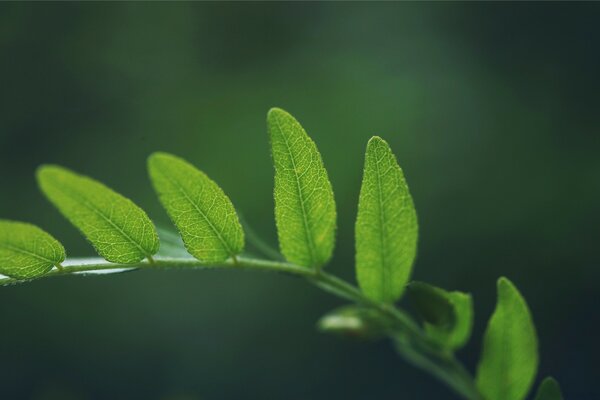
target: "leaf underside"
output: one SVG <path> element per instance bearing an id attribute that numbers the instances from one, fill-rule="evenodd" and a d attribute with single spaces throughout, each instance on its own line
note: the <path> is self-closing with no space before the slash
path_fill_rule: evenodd
<path id="1" fill-rule="evenodd" d="M 444 328 L 450 329 L 456 322 L 457 316 L 447 293 L 441 289 L 423 282 L 412 282 L 408 287 L 408 295 L 409 299 L 425 322 Z"/>
<path id="2" fill-rule="evenodd" d="M 58 209 L 91 243 L 99 254 L 110 262 L 127 264 L 136 263 L 147 257 L 150 257 L 158 251 L 159 243 L 155 227 L 144 211 L 130 200 L 115 192 L 101 183 L 88 177 L 80 175 L 60 166 L 47 165 L 39 168 L 37 172 L 37 177 L 40 188 L 46 196 Z"/>
<path id="3" fill-rule="evenodd" d="M 181 158 L 165 153 L 155 153 L 148 159 L 148 167 L 150 178 L 162 204 L 179 231 L 188 252 L 196 258 L 204 262 L 219 262 L 235 256 L 243 251 L 244 245 L 244 234 L 234 207 L 230 200 L 217 184 L 202 172 Z"/>
<path id="4" fill-rule="evenodd" d="M 338 308 L 321 317 L 318 323 L 318 327 L 321 331 L 359 339 L 378 339 L 383 337 L 389 328 L 389 322 L 376 313 L 369 309 L 361 306 L 353 305 Z"/>
<path id="5" fill-rule="evenodd" d="M 336 218 L 336 207 L 331 184 L 317 147 L 298 122 L 288 112 L 275 108 L 269 111 L 267 120 L 275 172 L 275 186 L 274 190 L 276 223 L 281 252 L 288 261 L 306 267 L 319 268 L 331 258 L 335 242 Z"/>
<path id="6" fill-rule="evenodd" d="M 426 324 L 425 329 L 428 335 L 437 341 L 450 349 L 456 350 L 464 346 L 468 341 L 472 333 L 473 321 L 473 307 L 472 298 L 470 294 L 457 291 L 447 292 L 447 295 L 454 308 L 456 319 L 454 326 L 450 329 L 441 329 L 436 325 Z"/>
<path id="7" fill-rule="evenodd" d="M 448 349 L 455 350 L 463 346 L 469 339 L 472 331 L 473 319 L 473 309 L 472 298 L 470 294 L 457 291 L 449 292 L 437 287 L 421 282 L 412 282 L 409 286 L 408 294 L 411 302 L 424 320 L 425 331 L 429 337 Z"/>
<path id="8" fill-rule="evenodd" d="M 26 223 L 12 221 L 0 220 L 0 273 L 7 276 L 17 279 L 30 279 L 44 274 L 51 270 L 54 266 L 63 262 L 66 256 L 64 248 L 55 238 L 41 229 L 33 225 Z"/>
<path id="9" fill-rule="evenodd" d="M 372 137 L 367 146 L 362 184 L 359 198 L 358 213 L 355 230 L 356 248 L 356 269 L 358 282 L 364 294 L 376 301 L 393 302 L 400 298 L 411 273 L 413 263 L 416 255 L 418 231 L 417 216 L 410 193 L 403 174 L 387 142 L 378 137 Z"/>
<path id="10" fill-rule="evenodd" d="M 489 322 L 485 333 L 481 358 L 477 370 L 477 385 L 481 392 L 487 400 L 521 400 L 525 398 L 530 389 L 536 374 L 538 363 L 537 337 L 531 315 L 526 302 L 513 284 L 507 278 L 499 278 L 498 283 L 498 296 L 496 308 Z"/>

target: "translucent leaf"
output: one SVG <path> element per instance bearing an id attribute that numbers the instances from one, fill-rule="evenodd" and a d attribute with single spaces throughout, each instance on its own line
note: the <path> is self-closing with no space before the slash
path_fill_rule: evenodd
<path id="1" fill-rule="evenodd" d="M 537 370 L 538 362 L 537 336 L 530 312 L 524 299 L 514 285 L 507 278 L 500 278 L 497 284 L 498 296 L 496 308 L 489 322 L 485 333 L 481 358 L 478 365 L 476 382 L 481 392 L 487 400 L 521 400 L 525 398 L 531 387 Z"/>
<path id="2" fill-rule="evenodd" d="M 559 385 L 557 381 L 551 377 L 548 377 L 543 380 L 539 387 L 536 395 L 535 400 L 562 400 L 563 398 Z"/>
<path id="3" fill-rule="evenodd" d="M 449 292 L 434 286 L 421 282 L 412 282 L 409 286 L 408 295 L 415 308 L 423 319 L 426 333 L 444 347 L 454 350 L 463 346 L 470 338 L 473 322 L 473 307 L 471 295 L 457 291 Z"/>
<path id="4" fill-rule="evenodd" d="M 319 152 L 315 144 L 306 133 L 300 124 L 288 112 L 275 108 L 269 111 L 267 119 L 275 171 L 275 185 L 274 192 L 276 221 L 281 252 L 288 261 L 303 266 L 318 268 L 325 264 L 331 257 L 335 243 L 336 211 L 333 191 Z"/>
<path id="5" fill-rule="evenodd" d="M 58 166 L 49 165 L 40 167 L 37 172 L 37 178 L 41 189 L 46 196 L 71 223 L 78 228 L 91 243 L 99 254 L 110 262 L 129 264 L 137 262 L 156 253 L 159 247 L 158 237 L 154 226 L 144 211 L 137 206 L 130 200 L 115 192 L 101 183 L 88 177 L 77 174 L 65 168 Z"/>
<path id="6" fill-rule="evenodd" d="M 418 228 L 416 213 L 411 196 L 402 171 L 397 162 L 395 157 L 387 143 L 379 137 L 374 137 L 368 142 L 355 230 L 356 250 L 356 269 L 358 282 L 363 292 L 374 301 L 393 302 L 400 298 L 411 273 L 413 263 L 416 255 Z"/>
<path id="7" fill-rule="evenodd" d="M 230 200 L 217 184 L 206 175 L 181 158 L 165 153 L 155 153 L 148 159 L 148 170 L 153 185 L 163 206 L 181 234 L 186 248 L 191 255 L 204 262 L 221 262 L 242 252 L 244 245 L 244 234 L 234 207 Z"/>
<path id="8" fill-rule="evenodd" d="M 58 265 L 63 262 L 66 257 L 64 247 L 56 239 L 46 232 L 36 226 L 26 223 L 12 221 L 0 220 L 0 273 L 15 279 L 28 279 L 40 276 L 51 270 L 53 266 Z"/>

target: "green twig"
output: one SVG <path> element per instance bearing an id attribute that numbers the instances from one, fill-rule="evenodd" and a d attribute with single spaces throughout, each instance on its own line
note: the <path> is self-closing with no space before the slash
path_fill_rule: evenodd
<path id="1" fill-rule="evenodd" d="M 474 400 L 482 400 L 471 376 L 453 355 L 449 354 L 428 338 L 410 316 L 394 306 L 374 301 L 365 296 L 358 288 L 335 276 L 319 270 L 315 270 L 282 261 L 274 261 L 237 256 L 219 264 L 207 265 L 197 260 L 189 258 L 158 258 L 134 264 L 116 264 L 105 262 L 77 265 L 64 265 L 62 269 L 54 269 L 41 277 L 72 275 L 115 270 L 154 269 L 209 269 L 237 267 L 264 271 L 281 272 L 306 278 L 310 282 L 324 290 L 337 296 L 370 308 L 390 322 L 391 330 L 387 333 L 393 340 L 400 355 L 414 365 L 432 374 L 452 388 L 465 399 Z M 0 279 L 0 285 L 8 285 L 26 282 L 12 278 Z"/>

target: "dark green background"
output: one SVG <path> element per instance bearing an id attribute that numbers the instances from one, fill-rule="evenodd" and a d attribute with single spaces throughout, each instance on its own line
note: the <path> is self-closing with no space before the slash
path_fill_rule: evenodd
<path id="1" fill-rule="evenodd" d="M 407 176 L 418 209 L 421 233 L 415 277 L 447 288 L 471 291 L 477 301 L 474 340 L 459 354 L 472 370 L 477 362 L 482 332 L 495 303 L 495 279 L 505 274 L 521 289 L 530 304 L 539 333 L 541 349 L 540 377 L 551 373 L 561 382 L 568 399 L 598 399 L 600 306 L 599 287 L 600 122 L 600 6 L 596 4 L 452 4 L 448 3 L 256 4 L 130 4 L 0 4 L 0 217 L 34 222 L 59 237 L 71 255 L 92 255 L 92 249 L 39 193 L 33 177 L 36 166 L 48 162 L 59 163 L 97 178 L 134 200 L 159 223 L 169 223 L 146 179 L 145 158 L 160 149 L 186 157 L 218 181 L 257 231 L 274 243 L 272 172 L 265 123 L 266 110 L 275 105 L 287 109 L 301 121 L 321 150 L 335 190 L 339 216 L 338 243 L 330 271 L 353 280 L 353 229 L 365 144 L 372 134 L 389 140 Z M 232 271 L 149 271 L 94 278 L 55 278 L 0 290 L 0 399 L 454 399 L 446 388 L 396 357 L 388 343 L 358 344 L 319 334 L 313 327 L 319 316 L 341 302 L 291 277 Z"/>

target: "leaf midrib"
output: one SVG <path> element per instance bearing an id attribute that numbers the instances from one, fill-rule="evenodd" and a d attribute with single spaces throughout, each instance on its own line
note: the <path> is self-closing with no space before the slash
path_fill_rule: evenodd
<path id="1" fill-rule="evenodd" d="M 375 151 L 374 153 L 376 174 L 377 178 L 377 196 L 380 210 L 379 214 L 380 236 L 381 260 L 382 265 L 381 284 L 384 295 L 385 296 L 389 295 L 388 284 L 387 286 L 389 272 L 386 260 L 386 242 L 385 238 L 386 234 L 385 229 L 385 215 L 384 204 L 382 199 L 381 186 L 381 179 L 379 165 L 379 161 L 377 157 L 377 153 Z"/>
<path id="2" fill-rule="evenodd" d="M 509 366 L 507 362 L 507 356 L 509 349 L 509 343 L 506 326 L 506 310 L 504 310 L 502 314 L 501 323 L 501 333 L 500 337 L 501 343 L 502 353 L 500 361 L 501 367 L 500 375 L 501 377 L 500 394 L 499 399 L 508 399 L 508 370 Z"/>
<path id="3" fill-rule="evenodd" d="M 108 216 L 104 214 L 101 210 L 96 207 L 84 197 L 79 195 L 74 191 L 68 188 L 68 183 L 62 187 L 58 187 L 59 191 L 62 190 L 66 194 L 70 196 L 84 206 L 107 222 L 119 232 L 119 233 L 133 244 L 147 257 L 151 256 L 150 252 L 145 250 L 140 243 L 135 240 L 128 234 L 111 220 Z"/>
<path id="4" fill-rule="evenodd" d="M 5 243 L 0 243 L 0 247 L 3 247 L 13 251 L 28 255 L 38 259 L 44 261 L 52 263 L 52 265 L 56 265 L 56 261 L 45 257 L 22 248 Z"/>
<path id="5" fill-rule="evenodd" d="M 296 184 L 296 187 L 300 201 L 302 215 L 303 225 L 308 246 L 310 260 L 312 265 L 316 264 L 314 244 L 312 234 L 309 228 L 308 223 L 305 207 L 305 202 L 300 185 L 300 180 L 297 173 L 296 168 L 296 164 L 293 152 L 291 150 L 286 136 L 281 128 L 281 124 L 278 116 L 276 119 L 276 123 L 281 136 L 282 137 L 291 161 L 292 162 L 293 172 Z"/>
<path id="6" fill-rule="evenodd" d="M 228 243 L 223 237 L 220 231 L 214 226 L 212 222 L 208 217 L 197 205 L 188 194 L 184 187 L 179 184 L 178 180 L 173 179 L 168 175 L 159 170 L 157 170 L 168 182 L 175 186 L 186 199 L 194 208 L 204 219 L 216 235 L 219 240 L 225 248 L 229 255 L 233 257 L 235 254 L 232 250 L 231 246 Z"/>

